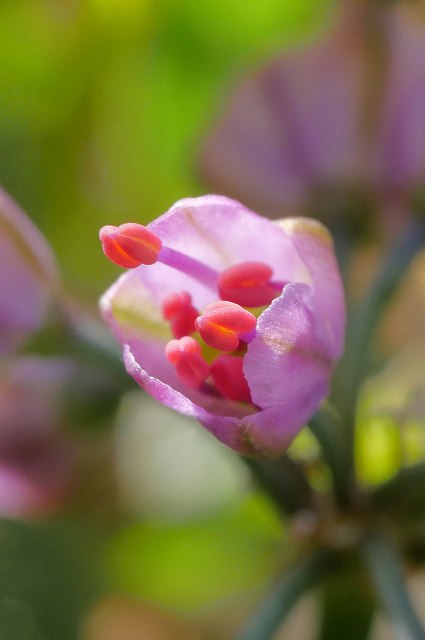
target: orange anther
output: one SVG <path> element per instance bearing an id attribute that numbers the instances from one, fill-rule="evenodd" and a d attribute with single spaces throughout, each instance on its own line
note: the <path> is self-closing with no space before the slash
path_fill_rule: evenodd
<path id="1" fill-rule="evenodd" d="M 222 354 L 214 360 L 211 366 L 211 375 L 216 387 L 221 394 L 228 399 L 244 402 L 251 402 L 251 393 L 246 379 L 243 372 L 243 358 L 233 356 L 226 354 Z"/>
<path id="2" fill-rule="evenodd" d="M 276 289 L 270 285 L 270 279 L 272 275 L 272 269 L 266 264 L 259 262 L 245 262 L 233 266 L 223 271 L 218 278 L 218 285 L 220 296 L 223 300 L 227 300 L 247 307 L 255 307 L 267 305 L 276 297 L 277 293 Z"/>
<path id="3" fill-rule="evenodd" d="M 142 225 L 135 223 L 126 223 L 117 227 L 112 225 L 108 225 L 101 228 L 99 235 L 102 245 L 103 252 L 111 261 L 120 266 L 126 268 L 134 268 L 142 264 L 147 265 L 154 264 L 158 259 L 159 253 L 162 247 L 162 243 L 159 237 L 147 228 Z"/>
<path id="4" fill-rule="evenodd" d="M 251 332 L 256 327 L 256 319 L 254 315 L 235 303 L 224 301 L 218 301 L 208 305 L 200 316 L 195 320 L 195 326 L 198 331 L 205 342 L 210 346 L 221 351 L 231 352 L 238 348 L 239 344 L 239 339 L 243 334 Z"/>
<path id="5" fill-rule="evenodd" d="M 199 344 L 192 337 L 186 336 L 178 340 L 172 340 L 165 346 L 165 354 L 167 358 L 175 367 L 177 375 L 182 382 L 187 386 L 191 388 L 198 388 L 206 379 L 209 375 L 210 371 L 209 365 L 202 356 Z"/>

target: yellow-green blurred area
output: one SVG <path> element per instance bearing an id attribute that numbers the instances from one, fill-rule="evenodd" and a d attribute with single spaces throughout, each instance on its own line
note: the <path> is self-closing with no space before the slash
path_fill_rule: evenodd
<path id="1" fill-rule="evenodd" d="M 262 2 L 191 0 L 2 0 L 0 7 L 0 180 L 41 228 L 56 250 L 66 283 L 89 299 L 102 291 L 117 271 L 102 259 L 97 237 L 99 226 L 132 220 L 146 222 L 166 210 L 177 199 L 204 192 L 194 174 L 194 161 L 198 141 L 228 87 L 241 70 L 280 48 L 313 38 L 327 20 L 333 4 L 332 0 L 266 0 Z"/>

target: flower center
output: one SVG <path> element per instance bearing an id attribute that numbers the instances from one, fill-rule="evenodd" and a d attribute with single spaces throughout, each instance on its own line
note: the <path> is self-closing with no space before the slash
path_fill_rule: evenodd
<path id="1" fill-rule="evenodd" d="M 272 270 L 267 264 L 260 262 L 243 262 L 219 272 L 198 260 L 176 250 L 163 245 L 161 239 L 149 229 L 136 223 L 128 223 L 117 227 L 109 225 L 102 228 L 99 235 L 105 255 L 116 264 L 125 268 L 131 268 L 161 262 L 197 280 L 213 291 L 220 299 L 208 305 L 201 313 L 193 304 L 191 294 L 186 291 L 171 293 L 164 298 L 161 309 L 164 319 L 168 321 L 174 339 L 168 342 L 165 348 L 165 356 L 174 366 L 177 375 L 183 384 L 190 388 L 206 389 L 229 399 L 244 402 L 252 402 L 249 387 L 243 372 L 243 357 L 248 343 L 255 337 L 256 317 L 261 312 L 260 307 L 268 306 L 281 292 L 285 283 L 272 281 Z"/>

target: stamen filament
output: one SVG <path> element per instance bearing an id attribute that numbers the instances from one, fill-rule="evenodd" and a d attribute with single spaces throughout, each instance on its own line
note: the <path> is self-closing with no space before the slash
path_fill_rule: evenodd
<path id="1" fill-rule="evenodd" d="M 196 259 L 189 256 L 169 247 L 163 246 L 159 253 L 158 261 L 186 274 L 191 277 L 197 280 L 215 292 L 217 292 L 217 288 L 218 272 L 210 267 L 201 262 Z"/>

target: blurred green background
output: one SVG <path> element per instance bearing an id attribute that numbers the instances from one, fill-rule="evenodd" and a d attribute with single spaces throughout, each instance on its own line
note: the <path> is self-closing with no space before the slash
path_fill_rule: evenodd
<path id="1" fill-rule="evenodd" d="M 261 2 L 197 0 L 2 0 L 0 7 L 0 180 L 41 228 L 56 250 L 66 282 L 89 300 L 102 291 L 117 271 L 101 257 L 97 236 L 99 226 L 131 220 L 148 221 L 165 211 L 175 200 L 205 191 L 195 178 L 194 168 L 197 145 L 231 84 L 241 71 L 277 50 L 314 37 L 328 17 L 336 0 L 265 0 Z"/>

